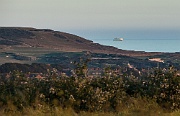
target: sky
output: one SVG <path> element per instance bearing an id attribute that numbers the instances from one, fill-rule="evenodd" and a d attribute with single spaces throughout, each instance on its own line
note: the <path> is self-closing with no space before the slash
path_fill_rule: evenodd
<path id="1" fill-rule="evenodd" d="M 180 32 L 180 0 L 0 0 L 0 26 L 5 27 L 23 27 L 46 28 L 51 29 L 68 32 L 81 35 L 91 39 L 95 36 L 99 36 L 108 32 L 112 34 L 118 35 L 118 31 L 122 33 L 126 31 L 126 33 L 131 34 L 136 32 L 137 30 L 145 32 L 146 29 L 149 34 L 151 29 L 153 32 L 165 30 L 171 32 L 174 30 Z M 176 36 L 170 33 L 170 36 Z"/>
<path id="2" fill-rule="evenodd" d="M 123 28 L 127 29 L 131 28 L 158 28 L 162 29 L 167 28 L 180 28 L 180 1 L 178 0 L 0 0 L 0 26 L 27 26 L 40 28 L 69 29 L 77 29 L 81 30 L 86 29 L 101 29 L 105 28 L 114 29 Z"/>

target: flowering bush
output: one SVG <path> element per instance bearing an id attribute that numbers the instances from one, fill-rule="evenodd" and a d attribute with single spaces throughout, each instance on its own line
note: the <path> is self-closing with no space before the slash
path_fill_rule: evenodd
<path id="1" fill-rule="evenodd" d="M 66 108 L 73 108 L 76 112 L 85 111 L 89 111 L 93 112 L 98 111 L 115 111 L 119 112 L 125 107 L 130 108 L 135 105 L 139 105 L 137 104 L 135 98 L 140 99 L 142 98 L 141 102 L 145 99 L 147 101 L 151 100 L 156 102 L 163 108 L 174 110 L 180 108 L 180 77 L 177 75 L 175 70 L 170 70 L 167 72 L 163 72 L 160 70 L 155 70 L 154 74 L 146 78 L 142 79 L 137 79 L 133 76 L 124 77 L 116 76 L 111 76 L 111 75 L 93 78 L 74 76 L 76 77 L 61 77 L 57 76 L 52 78 L 49 74 L 46 78 L 40 80 L 35 78 L 26 78 L 21 72 L 17 71 L 12 72 L 9 77 L 0 77 L 0 107 L 6 109 L 6 111 L 11 110 L 8 104 L 12 104 L 17 110 L 22 111 L 27 107 L 33 107 L 34 109 L 38 109 L 48 105 L 51 108 L 59 107 Z"/>

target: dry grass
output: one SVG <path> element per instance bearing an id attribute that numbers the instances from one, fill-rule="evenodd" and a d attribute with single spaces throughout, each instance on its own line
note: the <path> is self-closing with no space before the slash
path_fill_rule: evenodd
<path id="1" fill-rule="evenodd" d="M 24 112 L 16 111 L 15 108 L 12 106 L 11 105 L 8 111 L 2 110 L 0 112 L 0 116 L 180 116 L 180 110 L 175 111 L 171 113 L 166 113 L 157 106 L 153 106 L 156 104 L 149 104 L 148 106 L 144 106 L 148 104 L 144 103 L 141 103 L 138 105 L 137 101 L 134 101 L 134 102 L 136 106 L 131 106 L 128 108 L 121 108 L 121 111 L 117 112 L 90 112 L 82 111 L 78 113 L 77 113 L 71 108 L 62 109 L 61 107 L 57 107 L 53 109 L 53 110 L 48 107 L 44 107 L 37 109 L 30 108 L 26 108 L 22 111 Z"/>

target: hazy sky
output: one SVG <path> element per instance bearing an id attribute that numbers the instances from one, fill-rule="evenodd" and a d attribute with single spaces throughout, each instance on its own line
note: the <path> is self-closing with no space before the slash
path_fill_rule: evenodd
<path id="1" fill-rule="evenodd" d="M 19 26 L 41 28 L 49 28 L 59 30 L 79 30 L 110 29 L 169 29 L 180 29 L 180 0 L 0 0 L 0 26 Z"/>

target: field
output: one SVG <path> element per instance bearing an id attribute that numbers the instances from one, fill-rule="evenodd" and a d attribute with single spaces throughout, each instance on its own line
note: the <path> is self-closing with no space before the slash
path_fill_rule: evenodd
<path id="1" fill-rule="evenodd" d="M 53 49 L 38 48 L 30 47 L 11 47 L 11 48 L 4 50 L 6 48 L 1 49 L 0 52 L 0 64 L 7 63 L 28 63 L 28 64 L 36 62 L 36 60 L 33 60 L 29 61 L 31 60 L 21 59 L 15 58 L 14 55 L 21 57 L 30 58 L 32 57 L 35 58 L 42 56 L 42 55 L 52 53 L 57 51 Z"/>

